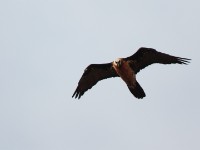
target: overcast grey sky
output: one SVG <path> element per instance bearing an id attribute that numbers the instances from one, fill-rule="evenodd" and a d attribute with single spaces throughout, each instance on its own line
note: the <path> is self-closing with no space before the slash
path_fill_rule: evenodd
<path id="1" fill-rule="evenodd" d="M 199 58 L 200 52 L 200 2 L 196 0 L 170 0 L 166 1 L 156 0 L 47 0 L 1 0 L 0 5 L 0 150 L 123 150 L 161 150 L 200 150 L 200 102 L 199 98 L 200 80 Z M 101 63 L 110 62 L 118 57 L 126 57 L 133 54 L 141 46 L 150 47 L 169 54 L 193 59 L 190 65 L 153 65 L 140 72 L 137 76 L 138 81 L 145 91 L 147 96 L 142 101 L 133 97 L 122 80 L 116 78 L 102 81 L 84 95 L 80 101 L 71 98 L 85 67 L 91 63 Z"/>

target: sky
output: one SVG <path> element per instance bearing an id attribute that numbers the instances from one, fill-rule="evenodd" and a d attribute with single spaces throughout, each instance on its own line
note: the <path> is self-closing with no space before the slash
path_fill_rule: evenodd
<path id="1" fill-rule="evenodd" d="M 0 2 L 0 149 L 5 150 L 102 150 L 131 150 L 135 149 L 140 150 L 189 150 L 200 150 L 200 103 L 199 99 L 200 79 L 199 59 L 200 51 L 199 47 L 200 39 L 200 2 L 196 0 L 170 0 L 166 1 L 154 0 L 55 0 L 8 0 Z M 156 64 L 142 70 L 137 76 L 138 81 L 146 93 L 146 97 L 141 100 L 136 99 L 129 91 L 124 82 L 119 77 L 101 81 L 84 95 L 80 100 L 72 99 L 72 95 L 85 68 L 90 64 L 111 62 L 119 57 L 127 57 L 136 52 L 139 47 L 150 47 L 162 52 L 181 57 L 192 58 L 190 65 L 166 65 Z"/>

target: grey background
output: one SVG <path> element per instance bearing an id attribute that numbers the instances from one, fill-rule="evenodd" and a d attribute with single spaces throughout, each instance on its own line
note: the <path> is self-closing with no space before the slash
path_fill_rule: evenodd
<path id="1" fill-rule="evenodd" d="M 170 0 L 166 1 L 154 0 L 100 0 L 31 0 L 1 0 L 0 5 L 0 150 L 7 150 L 88 150 L 130 150 L 134 149 L 141 150 L 170 150 L 196 150 L 200 149 L 200 118 L 199 81 L 200 73 L 199 69 L 200 17 L 200 3 L 196 0 Z M 188 65 L 153 65 L 140 72 L 136 77 L 148 96 L 142 100 L 138 100 L 131 95 L 123 81 L 117 78 L 102 81 L 84 95 L 80 101 L 72 99 L 71 97 L 86 66 L 92 63 L 101 63 L 110 62 L 118 57 L 126 57 L 134 53 L 140 46 L 152 47 L 163 52 L 182 57 L 192 58 L 192 62 Z"/>

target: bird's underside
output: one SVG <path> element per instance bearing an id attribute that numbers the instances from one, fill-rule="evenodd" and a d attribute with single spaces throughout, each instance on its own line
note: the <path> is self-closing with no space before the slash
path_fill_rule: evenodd
<path id="1" fill-rule="evenodd" d="M 150 48 L 146 48 L 142 47 L 136 53 L 129 57 L 125 58 L 119 58 L 116 60 L 110 63 L 102 64 L 92 64 L 87 67 L 78 83 L 78 85 L 72 97 L 79 98 L 89 89 L 91 89 L 98 81 L 109 78 L 114 77 L 121 77 L 122 79 L 126 84 L 131 93 L 137 98 L 142 98 L 146 96 L 144 91 L 136 79 L 136 74 L 141 70 L 150 65 L 155 63 L 166 64 L 188 64 L 190 60 L 190 59 L 178 57 L 166 54 L 159 52 L 154 49 Z"/>
<path id="2" fill-rule="evenodd" d="M 130 61 L 126 61 L 122 58 L 118 58 L 117 60 L 112 63 L 112 65 L 117 74 L 121 77 L 123 81 L 127 84 L 128 88 L 133 95 L 137 98 L 141 98 L 145 97 L 145 94 L 142 88 L 136 80 L 136 76 L 134 70 L 130 67 L 129 62 Z M 119 63 L 120 61 L 120 65 Z"/>

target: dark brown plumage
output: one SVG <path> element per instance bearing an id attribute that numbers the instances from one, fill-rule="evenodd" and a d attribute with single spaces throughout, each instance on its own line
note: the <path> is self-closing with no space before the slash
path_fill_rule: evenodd
<path id="1" fill-rule="evenodd" d="M 144 91 L 137 81 L 136 82 L 136 77 L 135 75 L 141 70 L 150 65 L 155 63 L 166 64 L 188 64 L 190 60 L 190 59 L 173 56 L 159 52 L 154 49 L 150 48 L 146 48 L 142 47 L 136 53 L 129 57 L 125 58 L 120 58 L 110 63 L 102 64 L 92 64 L 87 67 L 84 72 L 72 97 L 79 98 L 89 89 L 91 89 L 98 81 L 109 78 L 114 77 L 120 77 L 124 80 L 128 87 L 131 93 L 137 98 L 142 98 L 146 96 Z"/>

